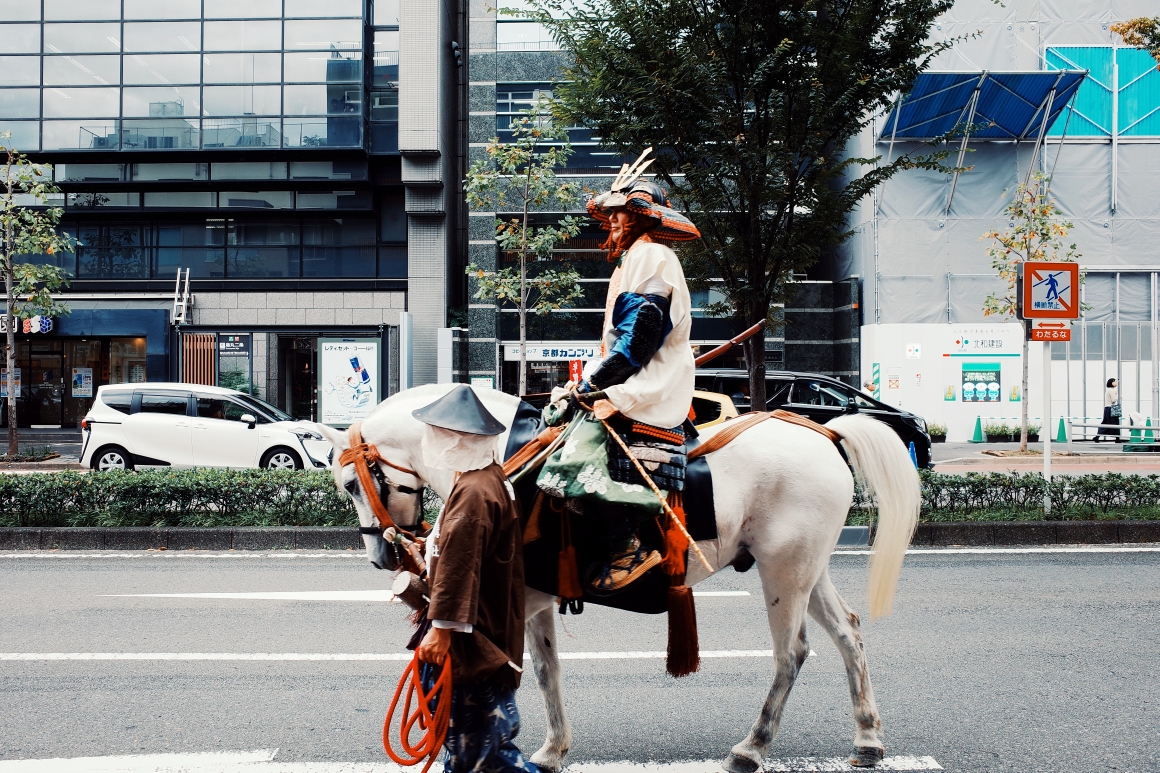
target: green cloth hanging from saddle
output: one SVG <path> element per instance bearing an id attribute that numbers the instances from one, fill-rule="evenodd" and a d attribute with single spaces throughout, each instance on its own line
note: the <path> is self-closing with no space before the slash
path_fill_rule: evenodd
<path id="1" fill-rule="evenodd" d="M 608 434 L 601 422 L 588 413 L 582 412 L 573 418 L 566 430 L 563 444 L 546 461 L 537 478 L 537 486 L 550 496 L 592 502 L 601 502 L 634 507 L 653 515 L 663 515 L 663 509 L 655 494 L 646 485 L 614 481 L 609 473 Z"/>

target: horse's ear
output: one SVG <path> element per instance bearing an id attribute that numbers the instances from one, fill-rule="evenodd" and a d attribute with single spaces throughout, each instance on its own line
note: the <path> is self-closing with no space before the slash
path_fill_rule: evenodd
<path id="1" fill-rule="evenodd" d="M 349 448 L 349 440 L 346 432 L 331 427 L 320 423 L 315 423 L 314 426 L 318 432 L 332 444 L 339 452 Z"/>

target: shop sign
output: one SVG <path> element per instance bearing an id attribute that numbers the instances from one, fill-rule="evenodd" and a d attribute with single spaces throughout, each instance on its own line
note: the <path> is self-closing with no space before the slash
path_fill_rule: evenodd
<path id="1" fill-rule="evenodd" d="M 490 376 L 475 376 L 470 378 L 470 386 L 474 388 L 489 389 L 494 389 L 494 378 Z"/>
<path id="2" fill-rule="evenodd" d="M 26 318 L 16 318 L 16 332 L 30 334 L 39 334 L 52 332 L 54 328 L 54 322 L 52 318 L 45 316 L 36 315 Z M 6 334 L 8 331 L 7 327 L 8 315 L 5 313 L 0 314 L 0 333 Z"/>
<path id="3" fill-rule="evenodd" d="M 0 369 L 0 398 L 7 398 L 8 394 L 8 373 L 7 369 Z M 21 369 L 17 368 L 14 372 L 15 378 L 15 391 L 18 397 L 21 391 Z"/>
<path id="4" fill-rule="evenodd" d="M 999 363 L 964 363 L 962 371 L 962 402 L 1001 402 L 1002 398 L 1001 377 L 1001 367 Z"/>
<path id="5" fill-rule="evenodd" d="M 600 357 L 600 348 L 599 344 L 561 342 L 559 343 L 537 344 L 528 343 L 526 347 L 527 361 L 564 361 L 577 360 L 586 361 Z M 503 346 L 505 361 L 520 361 L 520 346 L 516 344 Z"/>
<path id="6" fill-rule="evenodd" d="M 1014 324 L 975 325 L 970 324 L 956 324 L 950 326 L 951 338 L 945 354 L 953 357 L 986 356 L 1018 356 L 1022 353 L 1023 335 L 1020 325 Z"/>
<path id="7" fill-rule="evenodd" d="M 575 383 L 579 383 L 582 379 L 583 375 L 583 369 L 584 363 L 580 360 L 569 360 L 569 380 Z"/>
<path id="8" fill-rule="evenodd" d="M 333 339 L 321 338 L 318 342 L 319 367 L 318 412 L 320 423 L 343 428 L 365 419 L 378 404 L 381 389 L 380 354 L 381 338 Z"/>
<path id="9" fill-rule="evenodd" d="M 80 397 L 89 398 L 93 397 L 93 368 L 72 368 L 71 396 L 75 398 Z"/>
<path id="10" fill-rule="evenodd" d="M 218 345 L 219 355 L 249 355 L 251 352 L 251 334 L 234 334 L 232 335 L 218 335 Z"/>

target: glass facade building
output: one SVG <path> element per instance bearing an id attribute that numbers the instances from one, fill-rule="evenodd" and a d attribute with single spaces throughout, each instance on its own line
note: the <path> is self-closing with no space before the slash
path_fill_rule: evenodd
<path id="1" fill-rule="evenodd" d="M 432 321 L 415 327 L 416 345 L 434 338 L 456 289 L 457 211 L 454 200 L 420 207 L 422 239 L 414 239 L 416 186 L 426 198 L 464 165 L 453 142 L 431 150 L 443 160 L 416 182 L 407 179 L 406 143 L 400 143 L 400 96 L 408 79 L 440 108 L 433 113 L 411 112 L 411 124 L 454 137 L 463 124 L 458 109 L 461 79 L 450 45 L 464 11 L 457 2 L 414 2 L 403 14 L 397 0 L 0 0 L 0 132 L 10 133 L 5 143 L 50 166 L 61 193 L 43 204 L 63 207 L 62 229 L 77 240 L 75 252 L 30 257 L 59 265 L 72 279 L 65 301 L 74 311 L 58 319 L 53 334 L 62 339 L 60 368 L 27 367 L 51 372 L 37 394 L 65 381 L 69 351 L 110 352 L 112 337 L 139 340 L 142 360 L 133 370 L 97 363 L 96 385 L 129 378 L 153 380 L 217 379 L 218 367 L 191 376 L 187 354 L 194 336 L 250 335 L 254 389 L 275 403 L 309 416 L 314 412 L 314 341 L 323 336 L 381 337 L 385 354 L 413 289 L 438 285 L 439 308 L 423 302 Z M 403 31 L 433 59 L 413 62 L 410 73 L 399 55 Z M 190 302 L 184 315 L 174 310 L 174 288 L 189 278 Z M 140 328 L 146 312 L 164 315 L 168 334 Z M 52 409 L 38 422 L 70 424 L 85 406 L 77 404 L 51 422 Z M 138 322 L 109 322 L 130 309 Z"/>

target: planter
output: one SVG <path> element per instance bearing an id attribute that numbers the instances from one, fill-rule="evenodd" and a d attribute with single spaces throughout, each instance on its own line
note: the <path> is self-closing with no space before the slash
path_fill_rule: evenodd
<path id="1" fill-rule="evenodd" d="M 987 434 L 986 439 L 988 443 L 1002 443 L 1011 441 L 1011 436 L 1008 434 Z"/>
<path id="2" fill-rule="evenodd" d="M 946 436 L 944 435 L 940 436 L 932 435 L 930 437 L 932 443 L 946 443 Z"/>
<path id="3" fill-rule="evenodd" d="M 1039 442 L 1039 435 L 1035 433 L 1029 433 L 1028 438 L 1028 442 Z"/>

